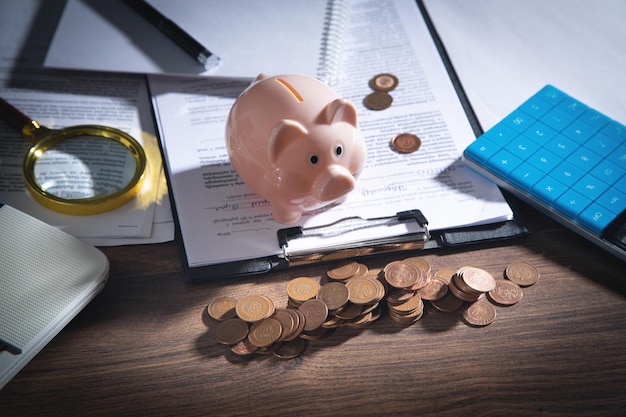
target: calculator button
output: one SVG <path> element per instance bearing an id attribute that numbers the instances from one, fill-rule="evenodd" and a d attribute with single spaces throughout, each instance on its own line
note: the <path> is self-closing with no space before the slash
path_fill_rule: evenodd
<path id="1" fill-rule="evenodd" d="M 542 144 L 551 139 L 558 133 L 555 130 L 540 122 L 536 122 L 531 125 L 525 132 L 524 130 L 524 136 L 533 140 L 538 144 Z"/>
<path id="2" fill-rule="evenodd" d="M 583 143 L 587 141 L 596 131 L 596 129 L 585 124 L 579 120 L 575 120 L 562 131 L 566 136 L 572 139 L 578 143 Z"/>
<path id="3" fill-rule="evenodd" d="M 608 190 L 598 198 L 596 202 L 600 205 L 606 208 L 611 212 L 617 215 L 626 209 L 626 196 L 625 192 L 619 191 L 614 188 Z"/>
<path id="4" fill-rule="evenodd" d="M 588 207 L 578 216 L 577 220 L 579 224 L 596 234 L 596 235 L 600 235 L 602 231 L 615 217 L 615 215 L 603 207 L 595 203 L 593 203 Z"/>
<path id="5" fill-rule="evenodd" d="M 522 160 L 509 152 L 505 150 L 500 150 L 493 155 L 489 160 L 489 164 L 495 171 L 501 175 L 506 176 L 515 168 L 522 163 Z"/>
<path id="6" fill-rule="evenodd" d="M 626 144 L 622 144 L 608 156 L 608 160 L 609 160 L 617 165 L 622 167 L 622 169 L 626 170 Z"/>
<path id="7" fill-rule="evenodd" d="M 563 112 L 558 109 L 551 109 L 542 120 L 545 124 L 558 131 L 562 130 L 571 123 L 575 118 Z"/>
<path id="8" fill-rule="evenodd" d="M 540 149 L 540 145 L 524 136 L 519 136 L 507 144 L 506 149 L 516 156 L 524 160 L 528 158 L 538 150 Z"/>
<path id="9" fill-rule="evenodd" d="M 607 160 L 601 160 L 590 172 L 591 174 L 607 184 L 610 185 L 616 182 L 624 174 L 624 170 L 618 166 Z"/>
<path id="10" fill-rule="evenodd" d="M 568 188 L 564 185 L 548 175 L 537 182 L 531 189 L 536 193 L 538 198 L 550 204 L 563 194 Z"/>
<path id="11" fill-rule="evenodd" d="M 514 183 L 525 190 L 529 190 L 534 185 L 541 179 L 545 176 L 545 174 L 531 165 L 526 163 L 523 163 L 515 169 L 509 174 L 509 179 Z"/>
<path id="12" fill-rule="evenodd" d="M 596 199 L 603 193 L 607 190 L 608 186 L 606 184 L 589 174 L 586 174 L 583 178 L 573 185 L 573 187 L 571 188 L 592 199 Z"/>
<path id="13" fill-rule="evenodd" d="M 588 172 L 596 166 L 601 160 L 600 156 L 591 151 L 584 147 L 582 147 L 574 151 L 566 160 L 571 163 Z"/>
<path id="14" fill-rule="evenodd" d="M 542 148 L 528 159 L 529 163 L 546 173 L 550 172 L 552 170 L 556 167 L 560 160 L 557 156 L 546 150 Z"/>
<path id="15" fill-rule="evenodd" d="M 610 137 L 615 139 L 622 143 L 626 142 L 626 127 L 612 120 L 607 123 L 607 125 L 600 131 Z"/>
<path id="16" fill-rule="evenodd" d="M 597 131 L 607 124 L 610 119 L 606 116 L 593 109 L 587 109 L 584 114 L 578 119 L 590 126 L 596 128 Z"/>
<path id="17" fill-rule="evenodd" d="M 559 103 L 557 106 L 558 109 L 571 116 L 574 118 L 577 118 L 583 115 L 588 108 L 587 106 L 575 99 L 568 97 Z"/>
<path id="18" fill-rule="evenodd" d="M 489 140 L 486 139 L 484 135 L 476 140 L 465 149 L 464 153 L 469 159 L 479 161 L 484 163 L 496 152 L 501 149 L 501 146 L 495 144 Z"/>
<path id="19" fill-rule="evenodd" d="M 592 203 L 592 200 L 583 196 L 572 189 L 568 190 L 556 200 L 554 204 L 557 209 L 566 214 L 566 217 L 571 218 L 575 218 L 586 208 Z"/>
<path id="20" fill-rule="evenodd" d="M 554 106 L 540 98 L 537 95 L 532 97 L 522 104 L 519 108 L 526 113 L 538 119 L 542 116 L 549 110 Z"/>
<path id="21" fill-rule="evenodd" d="M 570 163 L 566 161 L 562 161 L 551 173 L 555 179 L 570 187 L 574 185 L 578 181 L 582 178 L 585 173 L 585 171 Z"/>
<path id="22" fill-rule="evenodd" d="M 598 132 L 586 141 L 585 146 L 600 155 L 607 155 L 614 150 L 619 146 L 619 142 L 615 139 L 609 137 L 603 134 Z"/>
<path id="23" fill-rule="evenodd" d="M 510 128 L 515 131 L 520 133 L 529 127 L 535 120 L 533 117 L 519 110 L 516 110 L 503 119 L 501 123 L 506 127 Z"/>
<path id="24" fill-rule="evenodd" d="M 515 131 L 501 123 L 499 123 L 487 131 L 487 132 L 483 135 L 495 143 L 503 145 L 507 143 L 513 139 L 519 134 Z"/>
<path id="25" fill-rule="evenodd" d="M 564 99 L 567 95 L 561 91 L 550 85 L 546 85 L 535 95 L 552 104 L 553 106 L 556 105 Z"/>
<path id="26" fill-rule="evenodd" d="M 572 152 L 580 147 L 577 143 L 569 139 L 564 136 L 558 135 L 544 144 L 544 148 L 562 158 L 565 158 L 571 154 Z"/>

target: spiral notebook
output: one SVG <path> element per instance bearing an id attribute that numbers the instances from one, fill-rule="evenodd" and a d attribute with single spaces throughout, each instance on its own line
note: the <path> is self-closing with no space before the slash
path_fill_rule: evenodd
<path id="1" fill-rule="evenodd" d="M 121 1 L 105 2 L 94 0 L 68 0 L 43 64 L 48 67 L 85 70 L 135 72 L 152 74 L 211 75 L 233 78 L 254 78 L 261 72 L 270 74 L 285 73 L 298 73 L 317 77 L 326 81 L 332 80 L 339 69 L 342 37 L 350 7 L 349 0 L 312 1 L 308 0 L 279 0 L 268 3 L 251 0 L 187 0 L 179 3 L 166 0 L 149 0 L 150 4 L 222 59 L 220 67 L 210 73 L 163 34 Z"/>

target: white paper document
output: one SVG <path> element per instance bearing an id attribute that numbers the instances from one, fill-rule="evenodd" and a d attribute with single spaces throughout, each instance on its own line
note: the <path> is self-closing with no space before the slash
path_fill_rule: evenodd
<path id="1" fill-rule="evenodd" d="M 512 219 L 512 211 L 496 186 L 464 166 L 461 152 L 475 137 L 442 61 L 414 0 L 354 0 L 345 39 L 341 75 L 334 89 L 357 106 L 360 128 L 368 150 L 366 166 L 354 189 L 343 203 L 305 214 L 300 224 L 306 227 L 327 224 L 346 217 L 378 218 L 413 209 L 421 209 L 433 230 L 497 222 Z M 193 267 L 280 254 L 276 231 L 286 226 L 273 221 L 268 202 L 253 193 L 241 182 L 229 161 L 225 139 L 225 125 L 230 106 L 248 83 L 211 78 L 197 79 L 150 76 L 149 81 L 168 167 L 171 186 L 189 266 Z M 392 73 L 399 78 L 399 86 L 391 92 L 393 103 L 390 108 L 380 111 L 368 110 L 363 104 L 364 97 L 372 91 L 367 82 L 377 73 Z M 348 239 L 359 242 L 373 238 L 402 235 L 409 231 L 406 225 L 395 227 L 366 229 L 350 234 L 339 233 L 310 240 L 305 244 L 315 248 L 332 248 Z M 402 132 L 414 133 L 422 140 L 421 148 L 412 154 L 399 154 L 390 147 L 391 137 Z"/>

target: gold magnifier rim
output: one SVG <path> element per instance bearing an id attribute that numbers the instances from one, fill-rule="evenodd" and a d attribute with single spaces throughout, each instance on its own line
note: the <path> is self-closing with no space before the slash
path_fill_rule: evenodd
<path id="1" fill-rule="evenodd" d="M 56 130 L 47 130 L 51 134 L 36 142 L 29 150 L 23 161 L 23 174 L 27 187 L 32 195 L 39 203 L 48 208 L 61 213 L 76 215 L 90 215 L 103 213 L 120 207 L 128 202 L 136 196 L 142 187 L 145 177 L 147 160 L 144 149 L 132 136 L 118 129 L 99 125 L 78 125 Z M 61 142 L 84 136 L 100 137 L 120 143 L 131 152 L 136 164 L 135 171 L 130 181 L 121 189 L 115 192 L 86 198 L 67 199 L 56 196 L 48 192 L 40 186 L 34 175 L 34 168 L 38 158 L 50 148 Z"/>

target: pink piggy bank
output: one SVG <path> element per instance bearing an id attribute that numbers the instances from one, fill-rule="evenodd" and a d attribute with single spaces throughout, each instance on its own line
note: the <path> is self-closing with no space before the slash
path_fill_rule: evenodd
<path id="1" fill-rule="evenodd" d="M 297 222 L 305 211 L 313 210 L 341 200 L 354 188 L 365 162 L 366 149 L 358 127 L 356 110 L 353 104 L 338 97 L 336 93 L 325 84 L 313 78 L 295 74 L 272 76 L 261 74 L 238 98 L 231 108 L 226 127 L 226 139 L 231 162 L 241 178 L 250 189 L 270 202 L 274 219 L 282 224 L 291 224 Z"/>

